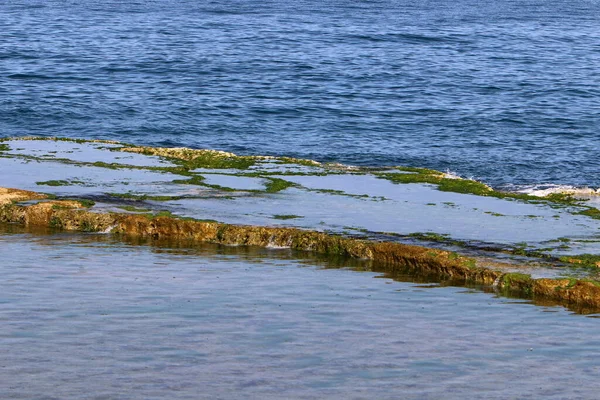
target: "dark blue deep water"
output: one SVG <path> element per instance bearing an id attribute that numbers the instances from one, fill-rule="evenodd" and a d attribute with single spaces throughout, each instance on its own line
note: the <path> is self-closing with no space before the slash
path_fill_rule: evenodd
<path id="1" fill-rule="evenodd" d="M 365 165 L 403 164 L 449 170 L 496 185 L 509 184 L 554 183 L 600 186 L 598 147 L 600 140 L 600 6 L 598 1 L 532 0 L 389 0 L 385 1 L 323 0 L 316 1 L 254 0 L 205 1 L 195 0 L 14 1 L 0 2 L 0 136 L 35 135 L 114 139 L 142 144 L 223 149 L 243 154 L 277 154 Z"/>

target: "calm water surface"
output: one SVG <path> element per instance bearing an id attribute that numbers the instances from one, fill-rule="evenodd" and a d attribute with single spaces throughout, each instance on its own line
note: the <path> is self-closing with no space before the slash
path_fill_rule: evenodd
<path id="1" fill-rule="evenodd" d="M 598 319 L 572 314 L 561 308 L 540 307 L 467 289 L 391 281 L 373 273 L 331 267 L 336 265 L 305 257 L 295 258 L 289 251 L 205 246 L 193 249 L 160 248 L 128 244 L 94 236 L 60 234 L 44 236 L 4 231 L 0 236 L 0 275 L 0 390 L 2 398 L 19 399 L 87 398 L 92 399 L 284 399 L 372 399 L 507 398 L 594 399 L 600 389 Z"/>
<path id="2" fill-rule="evenodd" d="M 278 154 L 357 164 L 404 164 L 447 169 L 497 185 L 543 183 L 600 186 L 598 148 L 599 139 L 600 79 L 600 2 L 589 0 L 456 0 L 292 1 L 280 0 L 190 1 L 95 1 L 18 0 L 0 3 L 0 136 L 41 135 L 113 139 L 155 145 L 219 148 L 245 154 Z"/>

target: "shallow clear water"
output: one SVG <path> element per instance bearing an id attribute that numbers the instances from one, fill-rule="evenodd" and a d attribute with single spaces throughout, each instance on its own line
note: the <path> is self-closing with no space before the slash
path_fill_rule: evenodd
<path id="1" fill-rule="evenodd" d="M 352 1 L 169 1 L 54 1 L 20 0 L 0 3 L 0 136 L 45 135 L 112 139 L 157 145 L 219 148 L 241 153 L 289 155 L 354 164 L 405 164 L 451 170 L 495 184 L 557 183 L 598 186 L 599 76 L 596 71 L 600 61 L 598 21 L 600 10 L 598 1 L 516 0 L 457 0 L 424 1 L 402 0 Z"/>
<path id="2" fill-rule="evenodd" d="M 134 245 L 95 235 L 34 235 L 2 227 L 0 272 L 3 277 L 0 286 L 0 391 L 5 399 L 45 399 L 85 397 L 91 399 L 233 399 L 329 398 L 368 399 L 510 398 L 595 399 L 599 389 L 597 319 L 572 314 L 559 307 L 541 307 L 468 289 L 394 281 L 375 273 L 340 268 L 345 262 L 332 263 L 289 251 L 207 246 L 190 249 Z"/>

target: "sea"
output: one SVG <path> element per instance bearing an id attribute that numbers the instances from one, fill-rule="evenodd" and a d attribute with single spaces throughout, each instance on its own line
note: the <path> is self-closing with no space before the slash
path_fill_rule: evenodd
<path id="1" fill-rule="evenodd" d="M 0 137 L 36 135 L 119 140 L 143 145 L 221 149 L 239 154 L 282 155 L 355 165 L 403 165 L 436 168 L 505 188 L 536 185 L 600 186 L 598 148 L 600 136 L 600 2 L 592 0 L 294 0 L 239 0 L 217 1 L 181 0 L 82 0 L 13 0 L 0 3 Z"/>
<path id="2" fill-rule="evenodd" d="M 428 167 L 513 190 L 556 185 L 600 187 L 600 2 L 596 0 L 81 0 L 0 0 L 0 138 L 28 136 L 105 139 L 143 145 L 219 149 L 242 155 L 290 156 L 351 165 Z M 2 399 L 398 399 L 595 399 L 600 389 L 598 314 L 581 315 L 554 304 L 503 296 L 483 287 L 453 287 L 450 283 L 388 274 L 356 260 L 327 259 L 286 249 L 167 244 L 101 234 L 46 231 L 0 223 L 0 395 Z M 12 173 L 0 169 L 0 185 Z"/>
<path id="3" fill-rule="evenodd" d="M 0 394 L 1 399 L 51 400 L 74 399 L 106 400 L 323 399 L 407 399 L 412 400 L 461 399 L 597 399 L 600 386 L 598 314 L 583 317 L 551 304 L 532 305 L 530 301 L 501 297 L 473 288 L 461 288 L 366 270 L 359 261 L 342 263 L 283 249 L 264 249 L 207 245 L 190 248 L 116 240 L 106 235 L 32 232 L 0 224 L 0 274 Z"/>

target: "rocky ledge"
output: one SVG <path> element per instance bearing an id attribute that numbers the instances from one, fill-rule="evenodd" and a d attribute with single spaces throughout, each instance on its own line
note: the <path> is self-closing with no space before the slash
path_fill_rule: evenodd
<path id="1" fill-rule="evenodd" d="M 452 251 L 393 242 L 369 240 L 289 227 L 277 227 L 238 225 L 181 218 L 171 215 L 156 215 L 90 211 L 85 201 L 71 200 L 57 200 L 41 193 L 16 189 L 0 188 L 0 222 L 83 232 L 103 232 L 109 234 L 146 237 L 153 239 L 171 239 L 191 244 L 201 242 L 215 243 L 225 245 L 243 245 L 285 248 L 371 260 L 378 263 L 387 271 L 391 272 L 407 270 L 465 284 L 479 284 L 507 294 L 516 294 L 539 300 L 551 300 L 577 310 L 586 309 L 600 309 L 600 282 L 590 279 L 564 278 L 533 278 L 528 274 L 508 272 L 514 265 L 509 266 L 459 254 Z"/>

